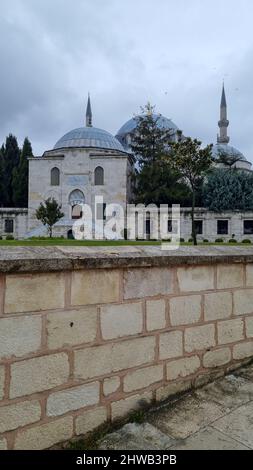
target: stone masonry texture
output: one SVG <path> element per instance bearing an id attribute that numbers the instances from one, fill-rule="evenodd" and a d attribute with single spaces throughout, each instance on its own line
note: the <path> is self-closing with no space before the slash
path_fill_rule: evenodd
<path id="1" fill-rule="evenodd" d="M 179 393 L 205 384 L 234 370 L 253 358 L 253 248 L 205 247 L 205 251 L 198 248 L 182 247 L 175 252 L 166 252 L 155 246 L 127 247 L 72 247 L 52 248 L 22 247 L 0 250 L 0 449 L 45 449 L 95 430 L 100 425 L 121 418 L 134 411 L 166 399 Z M 193 408 L 205 415 L 211 412 L 208 408 L 199 411 L 194 401 Z M 217 412 L 221 408 L 216 404 Z"/>

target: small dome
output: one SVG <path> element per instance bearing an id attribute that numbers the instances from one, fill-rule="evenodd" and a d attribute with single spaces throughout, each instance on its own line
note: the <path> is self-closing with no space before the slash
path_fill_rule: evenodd
<path id="1" fill-rule="evenodd" d="M 247 160 L 243 154 L 233 146 L 224 143 L 218 143 L 213 146 L 212 153 L 213 157 L 217 159 L 224 155 L 228 157 L 235 158 L 241 161 L 247 161 Z"/>
<path id="2" fill-rule="evenodd" d="M 54 147 L 54 149 L 73 148 L 95 148 L 125 152 L 125 150 L 119 141 L 112 135 L 108 132 L 104 130 L 98 128 L 92 127 L 81 127 L 83 128 L 78 128 L 71 131 L 66 134 L 60 139 L 58 141 Z"/>
<path id="3" fill-rule="evenodd" d="M 121 143 L 124 147 L 127 147 L 128 145 L 126 137 L 127 136 L 132 133 L 133 133 L 136 128 L 138 123 L 138 118 L 141 116 L 137 116 L 133 118 L 132 118 L 125 123 L 119 130 L 116 135 L 116 137 Z M 161 115 L 157 114 L 153 114 L 154 119 L 157 119 L 157 126 L 160 128 L 171 129 L 171 134 L 172 136 L 176 134 L 176 133 L 179 129 L 171 120 Z"/>

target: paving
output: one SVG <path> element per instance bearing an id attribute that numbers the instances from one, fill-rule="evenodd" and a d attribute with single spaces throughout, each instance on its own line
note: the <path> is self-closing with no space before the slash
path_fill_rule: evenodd
<path id="1" fill-rule="evenodd" d="M 130 423 L 125 425 L 120 429 L 104 437 L 98 446 L 102 450 L 237 450 L 253 450 L 253 363 L 227 376 L 172 401 L 163 404 L 158 408 L 149 411 L 145 416 L 144 423 Z"/>

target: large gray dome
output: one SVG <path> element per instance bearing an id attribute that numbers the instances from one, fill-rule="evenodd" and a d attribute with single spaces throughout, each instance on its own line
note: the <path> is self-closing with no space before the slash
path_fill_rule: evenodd
<path id="1" fill-rule="evenodd" d="M 243 154 L 233 146 L 223 143 L 218 143 L 214 145 L 212 150 L 212 154 L 215 159 L 217 159 L 223 156 L 224 155 L 228 157 L 235 158 L 241 161 L 247 161 L 247 160 Z"/>
<path id="2" fill-rule="evenodd" d="M 92 127 L 83 127 L 72 130 L 66 134 L 55 144 L 54 149 L 71 148 L 96 148 L 110 150 L 115 150 L 125 152 L 125 150 L 119 141 L 112 135 L 108 132 L 104 130 L 98 128 Z"/>
<path id="3" fill-rule="evenodd" d="M 138 117 L 140 116 L 135 116 L 137 117 L 132 118 L 125 123 L 119 130 L 116 135 L 117 138 L 122 145 L 126 148 L 128 148 L 128 143 L 127 136 L 131 135 L 135 130 L 138 124 Z M 158 120 L 157 121 L 157 125 L 159 128 L 163 128 L 169 130 L 171 130 L 171 136 L 175 135 L 179 129 L 173 121 L 159 114 L 153 114 L 153 118 Z"/>

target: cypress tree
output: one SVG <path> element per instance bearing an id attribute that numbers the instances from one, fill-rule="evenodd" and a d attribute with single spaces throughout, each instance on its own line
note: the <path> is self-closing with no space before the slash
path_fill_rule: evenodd
<path id="1" fill-rule="evenodd" d="M 15 169 L 14 167 L 12 182 L 13 198 L 13 202 L 15 207 L 28 207 L 28 161 L 27 157 L 33 156 L 32 146 L 27 136 L 24 141 L 21 153 L 19 164 Z"/>
<path id="2" fill-rule="evenodd" d="M 13 188 L 12 184 L 13 172 L 15 168 L 19 165 L 20 159 L 20 151 L 16 137 L 11 134 L 6 138 L 6 142 L 4 146 L 2 146 L 2 152 L 4 183 L 4 195 L 3 206 L 8 207 L 13 207 Z"/>

